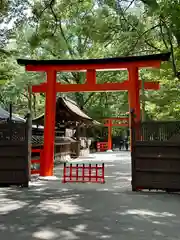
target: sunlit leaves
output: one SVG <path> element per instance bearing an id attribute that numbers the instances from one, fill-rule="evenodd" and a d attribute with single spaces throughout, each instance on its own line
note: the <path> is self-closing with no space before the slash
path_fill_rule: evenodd
<path id="1" fill-rule="evenodd" d="M 166 51 L 173 50 L 177 72 L 180 70 L 180 36 L 179 31 L 180 27 L 179 23 L 180 9 L 178 1 L 162 0 L 158 1 L 154 0 L 128 1 L 124 0 L 98 0 L 100 1 L 86 0 L 82 1 L 76 0 L 58 0 L 54 1 L 44 0 L 29 1 L 30 6 L 27 1 L 17 0 L 19 1 L 11 1 L 10 5 L 5 5 L 0 11 L 5 16 L 9 16 L 4 20 L 7 24 L 11 19 L 16 17 L 13 28 L 2 32 L 1 42 L 5 48 L 1 48 L 0 53 L 1 60 L 0 71 L 0 83 L 1 84 L 0 100 L 7 104 L 11 101 L 15 102 L 17 112 L 26 112 L 26 107 L 28 98 L 27 93 L 27 85 L 39 83 L 45 81 L 45 74 L 25 73 L 24 68 L 17 66 L 15 58 L 52 59 L 58 59 L 97 58 L 134 55 L 141 55 Z M 157 119 L 180 118 L 180 112 L 179 106 L 180 98 L 180 86 L 179 81 L 175 76 L 172 61 L 162 64 L 161 70 L 142 70 L 140 76 L 146 81 L 160 81 L 161 87 L 159 91 L 145 91 L 146 107 L 147 117 Z M 128 103 L 127 92 L 120 92 L 118 93 L 79 93 L 69 95 L 81 106 L 86 110 L 88 114 L 97 119 L 106 116 L 119 116 L 120 113 L 128 111 Z M 97 72 L 97 83 L 108 82 L 121 82 L 127 79 L 127 71 L 120 72 Z M 83 83 L 86 75 L 77 73 L 60 73 L 57 80 L 66 83 Z M 38 111 L 43 112 L 44 97 L 37 95 L 37 105 Z"/>

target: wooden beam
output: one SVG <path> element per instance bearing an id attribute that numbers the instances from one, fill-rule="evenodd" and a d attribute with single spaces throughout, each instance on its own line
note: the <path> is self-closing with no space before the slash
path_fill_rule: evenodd
<path id="1" fill-rule="evenodd" d="M 112 91 L 128 91 L 131 86 L 128 80 L 125 81 L 120 83 L 106 83 L 100 84 L 88 83 L 90 82 L 83 84 L 66 84 L 56 83 L 56 92 L 93 92 Z M 47 87 L 47 83 L 40 83 L 42 84 L 32 86 L 32 92 L 37 93 L 42 93 L 46 92 Z M 157 90 L 160 88 L 159 83 L 160 82 L 145 82 L 145 89 L 148 90 Z M 142 85 L 142 83 L 140 80 L 139 82 L 139 87 L 143 86 Z"/>
<path id="2" fill-rule="evenodd" d="M 113 63 L 93 64 L 88 64 L 90 63 L 84 64 L 79 64 L 63 65 L 65 64 L 59 65 L 61 64 L 55 65 L 26 65 L 26 71 L 46 72 L 49 71 L 57 71 L 63 72 L 63 71 L 67 72 L 68 71 L 72 72 L 74 71 L 93 70 L 91 69 L 101 70 L 103 71 L 107 69 L 110 70 L 114 70 L 127 69 L 132 67 L 141 68 L 145 68 L 150 67 L 159 68 L 161 64 L 161 60 L 147 60 L 149 61 L 145 61 L 125 62 L 117 62 Z"/>
<path id="3" fill-rule="evenodd" d="M 127 127 L 130 125 L 127 123 L 119 123 L 115 124 L 117 123 L 112 123 L 111 127 Z M 109 124 L 108 123 L 103 125 L 106 127 L 109 127 Z"/>
<path id="4" fill-rule="evenodd" d="M 114 120 L 122 121 L 126 120 L 129 121 L 129 117 L 112 117 L 108 118 L 104 118 L 103 120 L 108 121 L 109 119 Z"/>

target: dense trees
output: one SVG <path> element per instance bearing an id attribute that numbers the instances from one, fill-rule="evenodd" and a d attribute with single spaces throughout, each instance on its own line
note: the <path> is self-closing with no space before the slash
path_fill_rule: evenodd
<path id="1" fill-rule="evenodd" d="M 158 1 L 154 0 L 143 0 L 139 1 L 127 0 L 86 0 L 82 1 L 78 0 L 59 0 L 9 1 L 3 0 L 0 4 L 0 28 L 2 28 L 0 42 L 0 57 L 1 61 L 0 70 L 0 80 L 1 86 L 0 97 L 1 105 L 7 106 L 12 100 L 16 111 L 22 114 L 26 114 L 28 97 L 27 89 L 30 84 L 43 81 L 45 77 L 43 74 L 25 73 L 23 68 L 17 65 L 15 61 L 17 57 L 41 59 L 61 59 L 94 58 L 135 55 L 157 53 L 165 51 L 171 51 L 171 62 L 162 64 L 162 70 L 141 70 L 140 77 L 145 80 L 160 80 L 161 84 L 161 90 L 157 92 L 145 92 L 144 98 L 146 102 L 145 108 L 147 117 L 157 119 L 178 119 L 180 115 L 180 32 L 180 0 L 162 0 Z M 70 97 L 75 99 L 81 107 L 95 118 L 110 115 L 118 116 L 122 112 L 126 112 L 128 108 L 126 91 L 118 93 L 81 93 L 71 94 Z M 117 81 L 121 81 L 127 78 L 127 73 L 123 71 L 121 72 L 110 72 L 98 73 L 97 77 L 98 82 Z M 58 76 L 60 81 L 80 83 L 83 82 L 85 77 L 83 73 L 63 73 Z M 43 111 L 44 95 L 34 97 L 35 106 L 34 111 Z"/>

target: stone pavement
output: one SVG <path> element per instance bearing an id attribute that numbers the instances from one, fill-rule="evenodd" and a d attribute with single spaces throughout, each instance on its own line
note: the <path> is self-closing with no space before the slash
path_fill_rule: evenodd
<path id="1" fill-rule="evenodd" d="M 30 189 L 14 188 L 6 188 L 0 189 L 0 240 L 69 240 L 76 240 L 110 239 L 114 240 L 125 239 L 132 240 L 144 239 L 148 240 L 155 239 L 159 240 L 163 239 L 170 240 L 180 239 L 180 194 L 170 194 L 159 192 L 142 192 L 136 193 L 131 191 L 130 157 L 129 153 L 123 152 L 119 153 L 94 154 L 85 159 L 79 159 L 79 161 L 104 161 L 106 169 L 105 173 L 106 177 L 106 184 L 62 184 L 61 180 L 49 181 L 39 181 L 31 183 Z M 55 174 L 60 177 L 62 171 L 62 167 L 56 167 Z"/>

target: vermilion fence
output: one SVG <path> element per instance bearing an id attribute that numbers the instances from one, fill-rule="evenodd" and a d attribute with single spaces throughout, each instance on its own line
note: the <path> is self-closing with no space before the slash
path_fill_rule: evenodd
<path id="1" fill-rule="evenodd" d="M 99 183 L 105 183 L 104 170 L 104 163 L 100 164 L 84 163 L 64 163 L 63 175 L 63 179 L 62 182 L 64 183 L 71 182 L 71 183 L 75 182 L 86 183 L 84 182 Z"/>
<path id="2" fill-rule="evenodd" d="M 31 174 L 40 174 L 40 168 L 42 156 L 42 149 L 32 149 L 31 152 L 34 153 L 39 153 L 40 155 L 40 156 L 36 158 L 38 159 L 32 159 L 31 161 L 31 165 L 35 164 L 39 164 L 39 168 L 37 169 L 31 169 Z"/>
<path id="3" fill-rule="evenodd" d="M 104 152 L 104 151 L 108 150 L 108 143 L 106 142 L 97 142 L 97 148 L 98 152 Z"/>

